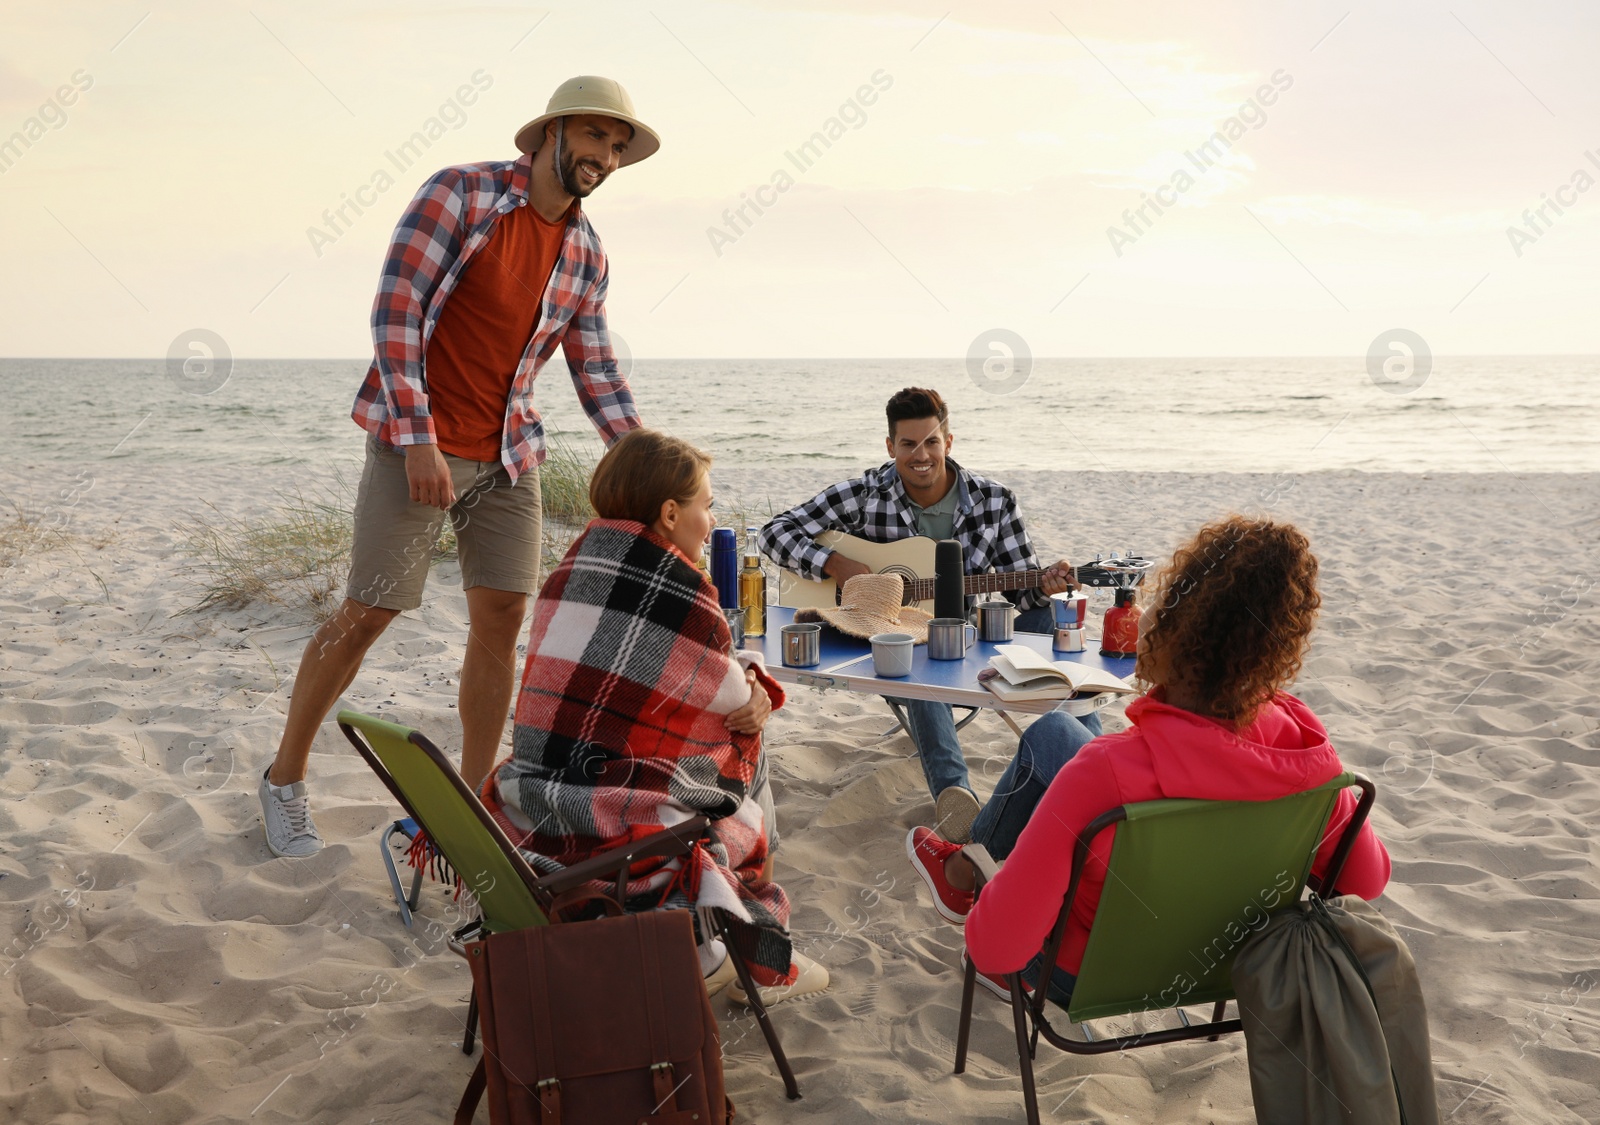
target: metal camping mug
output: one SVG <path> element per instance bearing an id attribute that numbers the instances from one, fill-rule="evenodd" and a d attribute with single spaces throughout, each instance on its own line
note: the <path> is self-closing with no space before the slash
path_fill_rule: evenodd
<path id="1" fill-rule="evenodd" d="M 968 646 L 977 637 L 974 627 L 961 618 L 934 618 L 928 622 L 928 655 L 931 660 L 963 660 Z"/>
<path id="2" fill-rule="evenodd" d="M 1013 641 L 1013 636 L 1015 608 L 1012 603 L 1004 599 L 994 599 L 981 602 L 977 605 L 978 615 L 978 635 L 981 640 L 993 643 Z"/>
<path id="3" fill-rule="evenodd" d="M 783 665 L 791 667 L 812 667 L 820 664 L 820 624 L 811 623 L 788 624 L 781 627 L 781 657 Z"/>
<path id="4" fill-rule="evenodd" d="M 723 613 L 728 624 L 731 636 L 732 649 L 737 650 L 743 647 L 745 639 L 745 632 L 746 610 L 741 609 L 723 609 Z"/>

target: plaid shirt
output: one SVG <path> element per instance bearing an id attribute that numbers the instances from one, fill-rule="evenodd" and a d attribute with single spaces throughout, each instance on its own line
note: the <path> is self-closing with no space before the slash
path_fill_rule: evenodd
<path id="1" fill-rule="evenodd" d="M 356 397 L 351 417 L 380 441 L 393 446 L 437 443 L 427 392 L 424 358 L 428 341 L 463 270 L 492 237 L 502 217 L 516 207 L 529 205 L 530 155 L 511 162 L 489 162 L 444 168 L 424 183 L 398 223 L 385 260 L 371 319 L 376 356 Z M 576 205 L 544 294 L 539 321 L 514 374 L 502 434 L 501 459 L 512 479 L 545 459 L 544 426 L 533 404 L 533 381 L 560 344 L 582 405 L 607 445 L 640 422 L 628 383 L 618 371 L 603 311 L 609 278 L 607 261 L 597 234 Z"/>
<path id="2" fill-rule="evenodd" d="M 758 538 L 763 552 L 781 566 L 815 580 L 824 579 L 823 567 L 831 552 L 817 544 L 814 537 L 826 531 L 841 531 L 873 542 L 886 543 L 918 535 L 916 515 L 892 461 L 859 477 L 834 485 L 808 501 L 774 517 L 762 529 Z M 953 522 L 952 537 L 963 544 L 968 575 L 1041 568 L 1010 489 L 968 471 L 949 458 L 945 465 L 956 473 L 957 504 Z M 1042 591 L 1035 589 L 1005 594 L 1025 610 L 1050 604 Z"/>

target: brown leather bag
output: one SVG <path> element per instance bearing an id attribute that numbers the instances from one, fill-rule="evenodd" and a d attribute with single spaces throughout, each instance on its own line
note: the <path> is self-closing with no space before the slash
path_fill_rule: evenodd
<path id="1" fill-rule="evenodd" d="M 734 1115 L 724 1091 L 719 1034 L 701 974 L 689 911 L 666 910 L 545 926 L 494 935 L 466 946 L 482 1026 L 483 1054 L 459 1105 L 455 1125 L 468 1125 L 487 1084 L 490 1122 L 501 1125 L 726 1125 Z"/>

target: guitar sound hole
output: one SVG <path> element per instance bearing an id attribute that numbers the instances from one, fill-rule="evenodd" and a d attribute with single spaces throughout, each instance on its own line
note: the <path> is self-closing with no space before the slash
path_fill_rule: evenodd
<path id="1" fill-rule="evenodd" d="M 894 564 L 878 572 L 885 574 L 896 574 L 900 576 L 905 584 L 905 589 L 902 600 L 902 605 L 907 606 L 915 604 L 915 600 L 911 595 L 911 583 L 920 579 L 918 574 L 908 567 L 900 564 Z"/>

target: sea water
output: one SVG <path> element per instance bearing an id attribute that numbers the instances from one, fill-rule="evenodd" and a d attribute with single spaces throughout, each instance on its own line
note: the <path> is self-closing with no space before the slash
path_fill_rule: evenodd
<path id="1" fill-rule="evenodd" d="M 628 375 L 644 420 L 711 450 L 722 468 L 807 468 L 851 474 L 885 459 L 883 402 L 908 384 L 937 388 L 950 402 L 955 458 L 989 475 L 1017 469 L 1284 472 L 1328 470 L 1514 472 L 1600 471 L 1600 360 L 1595 357 L 1436 357 L 1426 383 L 1404 394 L 1374 383 L 1362 358 L 1038 359 L 1022 384 L 1004 394 L 960 359 L 637 359 Z M 0 359 L 0 454 L 12 467 L 119 459 L 139 463 L 210 467 L 355 464 L 361 459 L 361 434 L 348 416 L 367 364 L 364 360 L 238 360 L 222 387 L 200 395 L 168 376 L 166 360 Z M 599 448 L 559 354 L 540 376 L 536 400 L 550 430 L 593 453 Z"/>

